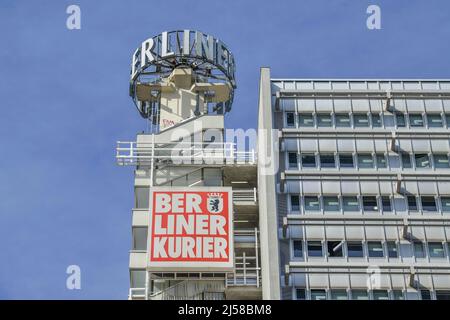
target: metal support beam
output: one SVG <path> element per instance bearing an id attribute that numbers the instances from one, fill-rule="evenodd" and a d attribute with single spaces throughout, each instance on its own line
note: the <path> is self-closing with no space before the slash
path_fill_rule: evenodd
<path id="1" fill-rule="evenodd" d="M 408 218 L 404 218 L 403 220 L 403 224 L 402 235 L 403 239 L 409 239 L 408 229 L 409 225 L 409 223 Z"/>
<path id="2" fill-rule="evenodd" d="M 392 95 L 390 90 L 387 90 L 386 93 L 385 107 L 384 110 L 388 112 L 392 111 L 391 110 L 390 106 Z"/>
<path id="3" fill-rule="evenodd" d="M 288 224 L 288 219 L 287 217 L 283 217 L 282 234 L 283 238 L 287 238 Z"/>
<path id="4" fill-rule="evenodd" d="M 396 142 L 397 136 L 396 132 L 392 132 L 391 136 L 390 147 L 389 147 L 392 152 L 396 152 L 397 151 Z"/>
<path id="5" fill-rule="evenodd" d="M 410 269 L 409 280 L 409 286 L 414 288 L 415 286 L 415 276 L 416 272 L 414 268 L 415 267 L 411 267 Z"/>
<path id="6" fill-rule="evenodd" d="M 402 176 L 401 174 L 397 174 L 396 190 L 397 193 L 400 194 L 401 194 L 401 190 Z"/>

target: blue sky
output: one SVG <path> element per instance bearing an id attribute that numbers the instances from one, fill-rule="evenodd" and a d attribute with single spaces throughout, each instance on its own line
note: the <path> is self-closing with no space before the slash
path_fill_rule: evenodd
<path id="1" fill-rule="evenodd" d="M 128 95 L 128 82 L 131 54 L 142 40 L 166 30 L 181 29 L 200 30 L 222 39 L 234 53 L 237 65 L 237 90 L 233 109 L 227 120 L 227 127 L 248 128 L 256 126 L 259 67 L 270 66 L 273 77 L 320 78 L 450 78 L 450 18 L 450 2 L 446 0 L 377 0 L 367 1 L 363 0 L 223 1 L 203 0 L 179 1 L 106 1 L 45 1 L 1 0 L 0 5 L 0 247 L 0 299 L 125 299 L 128 291 L 128 251 L 130 247 L 133 173 L 131 168 L 123 168 L 115 166 L 114 151 L 116 140 L 133 140 L 136 133 L 145 129 L 145 124 L 138 115 Z M 366 27 L 366 9 L 369 4 L 380 4 L 382 15 L 382 30 L 369 31 Z M 82 14 L 82 30 L 69 31 L 66 27 L 66 7 L 71 4 L 80 5 Z M 82 271 L 82 290 L 66 290 L 66 266 L 78 264 Z"/>

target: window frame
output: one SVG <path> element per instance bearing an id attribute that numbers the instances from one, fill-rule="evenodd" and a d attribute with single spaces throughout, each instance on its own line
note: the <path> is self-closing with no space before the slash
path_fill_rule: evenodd
<path id="1" fill-rule="evenodd" d="M 323 244 L 322 241 L 318 240 L 307 240 L 307 254 L 308 258 L 323 258 L 324 256 Z M 317 253 L 313 253 L 319 250 L 315 249 L 311 249 L 310 246 L 316 246 L 318 249 L 320 246 L 320 255 Z"/>
<path id="2" fill-rule="evenodd" d="M 295 118 L 295 113 L 293 112 L 285 112 L 286 116 L 286 122 L 285 122 L 287 127 L 291 128 L 295 128 L 296 127 L 295 120 L 296 116 Z M 291 125 L 289 121 L 290 119 L 290 115 L 292 118 L 292 123 Z"/>
<path id="3" fill-rule="evenodd" d="M 366 113 L 353 113 L 353 124 L 354 128 L 369 128 L 370 126 L 370 122 L 369 115 Z M 364 123 L 365 123 L 368 125 L 357 125 Z M 359 122 L 362 120 L 364 120 L 363 122 Z"/>
<path id="4" fill-rule="evenodd" d="M 408 116 L 409 126 L 413 128 L 416 128 L 425 127 L 425 123 L 423 115 L 418 113 L 409 113 Z M 421 124 L 417 125 L 416 122 L 417 121 L 421 122 Z"/>
<path id="5" fill-rule="evenodd" d="M 373 154 L 367 153 L 358 153 L 357 156 L 357 161 L 358 169 L 374 169 L 375 167 L 375 163 L 374 159 Z M 371 162 L 371 166 L 362 166 L 364 158 L 367 160 L 369 159 L 370 156 Z"/>
<path id="6" fill-rule="evenodd" d="M 336 168 L 336 156 L 335 154 L 327 153 L 322 153 L 324 154 L 319 154 L 319 161 L 321 170 L 323 168 L 328 169 L 332 168 Z M 332 163 L 333 165 L 331 167 L 331 163 L 325 163 L 325 166 L 322 158 L 323 156 L 325 160 L 326 159 L 326 157 L 330 158 L 331 160 L 331 156 L 333 161 Z"/>
<path id="7" fill-rule="evenodd" d="M 338 128 L 351 128 L 352 126 L 352 120 L 350 114 L 344 113 L 335 113 L 334 118 L 335 116 L 335 127 Z M 344 119 L 344 118 L 348 119 L 348 125 L 339 125 L 337 124 L 341 124 L 346 122 L 341 122 L 337 120 L 340 119 Z"/>
<path id="8" fill-rule="evenodd" d="M 297 169 L 298 171 L 298 153 L 296 152 L 289 152 L 287 153 L 288 167 L 290 169 Z M 295 155 L 295 159 L 296 159 L 295 165 L 293 164 L 295 163 L 291 162 L 291 155 Z"/>
<path id="9" fill-rule="evenodd" d="M 316 123 L 314 114 L 312 113 L 308 113 L 300 112 L 302 113 L 298 113 L 298 127 L 301 128 L 314 128 Z M 311 125 L 304 125 L 305 121 L 302 122 L 302 116 L 307 118 L 307 122 L 305 123 L 311 122 Z M 304 119 L 306 118 L 303 118 Z"/>
<path id="10" fill-rule="evenodd" d="M 337 159 L 338 157 L 339 163 L 339 168 L 355 168 L 355 164 L 353 154 L 345 153 L 339 153 Z M 346 160 L 351 159 L 351 167 L 348 163 L 344 163 L 344 166 L 343 163 L 341 160 L 341 157 L 345 157 L 348 159 Z"/>
<path id="11" fill-rule="evenodd" d="M 357 212 L 361 211 L 361 207 L 359 202 L 359 198 L 357 196 L 353 196 L 349 195 L 347 196 L 342 196 L 342 209 L 345 213 L 345 211 L 352 212 Z M 350 198 L 354 198 L 352 200 L 354 201 L 356 198 L 356 203 L 357 203 L 356 207 L 352 206 L 346 208 L 347 203 L 349 203 L 345 200 L 350 200 Z M 347 208 L 353 208 L 357 210 L 349 209 Z"/>
<path id="12" fill-rule="evenodd" d="M 303 244 L 303 240 L 299 239 L 293 239 L 292 242 L 292 258 L 295 259 L 303 259 L 304 257 L 304 251 Z M 300 245 L 300 249 L 299 251 L 298 246 L 296 249 L 296 244 L 298 244 Z M 296 255 L 296 251 L 297 252 L 300 251 L 300 254 L 301 255 Z"/>
<path id="13" fill-rule="evenodd" d="M 364 196 L 362 196 L 362 207 L 363 211 L 374 212 L 376 212 L 380 210 L 380 208 L 377 197 L 376 196 L 366 195 Z M 375 206 L 371 206 L 369 207 L 374 209 L 370 209 L 366 208 L 365 200 L 371 200 L 370 202 L 374 203 L 372 198 L 376 199 L 375 200 Z"/>
<path id="14" fill-rule="evenodd" d="M 364 243 L 361 241 L 355 241 L 351 240 L 353 241 L 348 241 L 346 242 L 347 252 L 347 257 L 350 258 L 362 258 L 365 256 L 364 251 Z M 360 246 L 360 249 L 362 250 L 357 250 L 357 251 L 350 249 L 355 246 Z M 356 254 L 354 253 L 356 252 L 360 252 L 361 254 L 362 255 Z"/>
<path id="15" fill-rule="evenodd" d="M 317 162 L 316 155 L 313 153 L 302 153 L 300 159 L 302 168 L 317 168 Z M 310 165 L 310 164 L 305 165 L 304 158 L 309 157 L 313 159 L 314 159 L 314 165 Z"/>
<path id="16" fill-rule="evenodd" d="M 318 196 L 306 195 L 303 197 L 304 203 L 304 207 L 303 205 L 304 211 L 316 212 L 321 211 L 321 206 L 320 202 L 321 202 L 319 197 Z M 317 209 L 308 209 L 307 200 L 308 197 L 308 200 L 312 200 L 313 197 L 316 203 L 317 200 Z"/>
<path id="17" fill-rule="evenodd" d="M 430 128 L 443 128 L 444 126 L 444 121 L 441 113 L 427 113 L 426 115 L 427 127 Z M 430 123 L 433 123 L 433 120 L 430 120 L 431 117 L 439 117 L 440 121 L 440 125 L 438 126 L 430 125 Z"/>
<path id="18" fill-rule="evenodd" d="M 367 243 L 368 257 L 371 258 L 384 258 L 385 256 L 383 245 L 382 241 L 369 240 Z"/>
<path id="19" fill-rule="evenodd" d="M 332 128 L 333 126 L 333 117 L 331 113 L 316 113 L 316 123 L 318 128 Z M 331 125 L 323 125 L 328 123 L 328 121 L 323 122 L 325 121 L 322 121 L 326 118 L 328 120 L 328 116 L 329 118 L 329 124 Z"/>

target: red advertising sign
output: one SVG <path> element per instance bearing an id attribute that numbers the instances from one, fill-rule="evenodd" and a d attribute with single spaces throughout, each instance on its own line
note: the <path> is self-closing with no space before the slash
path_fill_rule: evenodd
<path id="1" fill-rule="evenodd" d="M 150 195 L 151 199 L 149 229 L 148 268 L 152 270 L 172 271 L 183 270 L 221 270 L 225 271 L 232 270 L 233 266 L 232 199 L 232 193 L 231 188 L 215 187 L 191 188 L 152 188 Z"/>

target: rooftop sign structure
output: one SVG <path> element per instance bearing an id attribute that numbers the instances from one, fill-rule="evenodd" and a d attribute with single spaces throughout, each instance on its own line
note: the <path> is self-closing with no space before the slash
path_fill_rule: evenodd
<path id="1" fill-rule="evenodd" d="M 145 104 L 138 99 L 136 87 L 140 84 L 156 84 L 162 80 L 168 78 L 174 69 L 180 67 L 184 67 L 191 68 L 198 82 L 225 83 L 229 85 L 231 89 L 230 99 L 223 104 L 225 112 L 230 110 L 233 97 L 233 91 L 236 87 L 235 78 L 235 61 L 232 53 L 222 41 L 210 35 L 203 34 L 203 32 L 187 30 L 179 30 L 177 31 L 163 32 L 158 35 L 143 41 L 141 45 L 136 49 L 132 57 L 130 85 L 130 94 L 143 117 L 146 117 Z"/>

